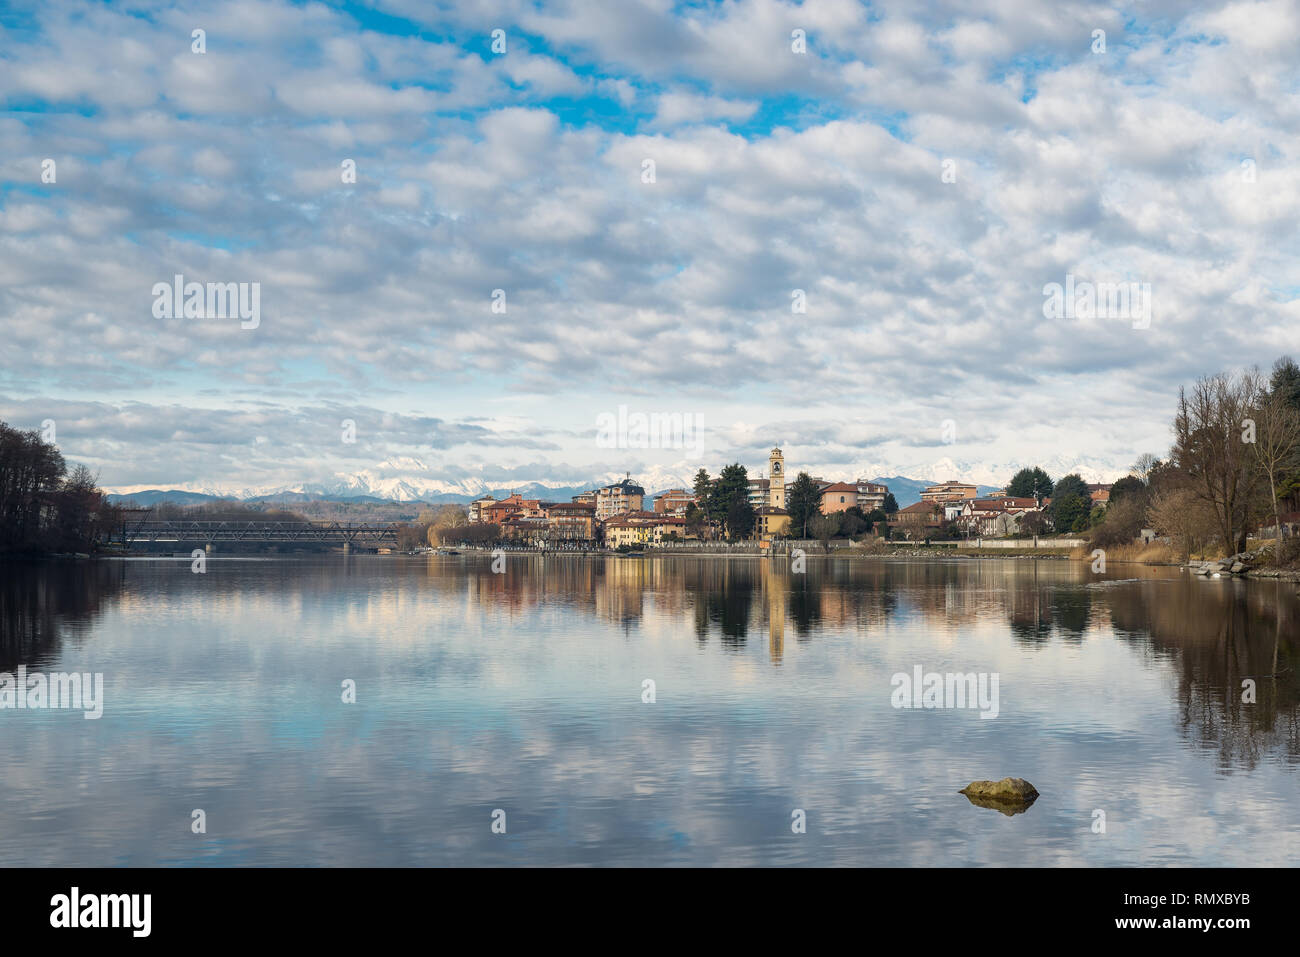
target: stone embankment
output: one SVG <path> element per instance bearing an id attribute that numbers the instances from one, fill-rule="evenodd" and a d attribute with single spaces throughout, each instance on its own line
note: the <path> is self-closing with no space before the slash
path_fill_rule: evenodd
<path id="1" fill-rule="evenodd" d="M 1270 566 L 1274 545 L 1268 544 L 1218 560 L 1190 562 L 1186 567 L 1194 574 L 1207 577 L 1247 577 L 1300 582 L 1300 570 L 1279 568 Z"/>

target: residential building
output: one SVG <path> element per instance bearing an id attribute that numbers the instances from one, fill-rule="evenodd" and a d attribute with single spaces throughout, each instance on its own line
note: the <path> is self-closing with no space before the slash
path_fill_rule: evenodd
<path id="1" fill-rule="evenodd" d="M 594 504 L 570 502 L 547 505 L 545 510 L 549 527 L 548 532 L 551 541 L 585 542 L 594 541 L 597 537 L 596 508 Z"/>
<path id="2" fill-rule="evenodd" d="M 1091 500 L 1094 505 L 1108 505 L 1112 484 L 1097 484 L 1089 483 L 1087 486 Z"/>
<path id="3" fill-rule="evenodd" d="M 513 493 L 506 498 L 489 504 L 482 505 L 480 509 L 481 521 L 500 525 L 508 519 L 517 515 L 528 517 L 543 517 L 540 500 L 535 499 L 525 500 L 517 493 Z"/>
<path id="4" fill-rule="evenodd" d="M 889 525 L 896 527 L 910 538 L 922 537 L 928 533 L 936 531 L 943 525 L 944 502 L 922 501 L 899 510 L 889 521 Z"/>
<path id="5" fill-rule="evenodd" d="M 978 498 L 978 491 L 976 486 L 962 483 L 955 480 L 950 480 L 926 488 L 921 494 L 921 502 L 944 502 Z"/>
<path id="6" fill-rule="evenodd" d="M 482 508 L 495 502 L 495 498 L 489 494 L 471 502 L 469 506 L 468 519 L 470 523 L 478 523 L 486 520 L 481 515 Z"/>
<path id="7" fill-rule="evenodd" d="M 644 489 L 628 478 L 621 482 L 596 490 L 596 518 L 602 521 L 617 515 L 642 510 L 645 493 Z"/>
<path id="8" fill-rule="evenodd" d="M 890 492 L 885 484 L 873 483 L 863 479 L 859 479 L 856 484 L 857 490 L 857 504 L 865 514 L 878 509 L 883 510 L 886 497 Z"/>
<path id="9" fill-rule="evenodd" d="M 694 494 L 683 489 L 671 489 L 656 497 L 654 504 L 654 511 L 659 514 L 676 515 L 684 515 L 688 507 L 696 502 Z"/>
<path id="10" fill-rule="evenodd" d="M 653 531 L 652 525 L 644 521 L 621 516 L 616 516 L 606 520 L 603 524 L 605 543 L 609 548 L 616 548 L 626 545 L 633 546 L 646 544 L 650 541 Z"/>
<path id="11" fill-rule="evenodd" d="M 748 482 L 748 502 L 755 510 L 768 504 L 771 483 L 769 479 L 763 478 L 750 478 Z"/>

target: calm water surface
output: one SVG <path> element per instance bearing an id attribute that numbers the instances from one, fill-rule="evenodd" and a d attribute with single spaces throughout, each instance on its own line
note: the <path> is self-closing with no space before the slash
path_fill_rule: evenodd
<path id="1" fill-rule="evenodd" d="M 1179 570 L 1117 566 L 1097 577 L 1084 564 L 1022 560 L 920 562 L 810 559 L 806 576 L 768 559 L 520 557 L 494 576 L 488 557 L 210 559 L 206 574 L 192 574 L 189 559 L 0 566 L 0 670 L 103 672 L 106 702 L 100 721 L 65 711 L 0 711 L 0 865 L 748 865 L 1290 865 L 1300 848 L 1300 689 L 1295 669 L 1300 608 L 1295 584 L 1194 580 Z M 892 674 L 925 671 L 998 673 L 1001 713 L 987 721 L 975 710 L 901 710 L 891 706 Z M 1027 812 L 1011 817 L 971 804 L 957 791 L 971 779 L 1025 776 L 1043 795 Z M 206 811 L 207 834 L 191 833 L 193 809 Z M 806 812 L 807 833 L 791 833 L 793 809 Z M 1240 701 L 1245 678 L 1257 682 L 1257 703 Z M 491 832 L 493 810 L 506 811 L 506 834 Z M 356 704 L 341 701 L 344 680 L 356 681 Z M 644 680 L 655 681 L 656 702 L 642 703 Z M 1094 810 L 1105 811 L 1106 833 L 1093 833 Z"/>

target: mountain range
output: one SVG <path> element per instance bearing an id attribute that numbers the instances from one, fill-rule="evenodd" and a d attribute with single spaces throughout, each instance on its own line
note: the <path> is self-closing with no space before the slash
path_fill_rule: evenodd
<path id="1" fill-rule="evenodd" d="M 501 485 L 476 477 L 447 479 L 418 458 L 404 457 L 383 462 L 373 468 L 339 476 L 332 482 L 243 487 L 231 484 L 192 484 L 166 488 L 139 486 L 107 488 L 112 501 L 130 500 L 149 506 L 165 499 L 185 505 L 220 499 L 284 503 L 315 501 L 466 503 L 488 494 L 500 499 L 516 491 L 524 497 L 563 502 L 576 494 L 624 479 L 624 473 L 606 473 L 565 481 L 533 480 Z M 879 464 L 863 463 L 847 470 L 842 466 L 806 466 L 807 472 L 831 480 L 846 480 L 876 474 L 872 481 L 887 484 L 901 508 L 919 501 L 921 488 L 953 478 L 977 485 L 982 495 L 1002 487 L 1024 463 L 989 464 L 943 458 L 895 470 L 888 478 Z M 1089 482 L 1111 482 L 1127 472 L 1089 457 L 1061 455 L 1033 463 L 1042 467 L 1054 478 L 1076 472 Z M 699 464 L 680 463 L 674 466 L 652 466 L 632 477 L 652 495 L 674 488 L 690 489 Z M 792 474 L 805 469 L 795 460 L 788 469 Z"/>

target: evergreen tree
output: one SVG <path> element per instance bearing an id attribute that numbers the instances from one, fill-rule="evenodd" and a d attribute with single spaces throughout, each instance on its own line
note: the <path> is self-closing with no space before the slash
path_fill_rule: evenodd
<path id="1" fill-rule="evenodd" d="M 820 497 L 818 486 L 806 472 L 799 472 L 787 495 L 786 507 L 791 519 L 791 534 L 804 538 L 808 537 L 811 519 L 820 515 Z M 892 494 L 886 501 L 887 507 Z"/>

